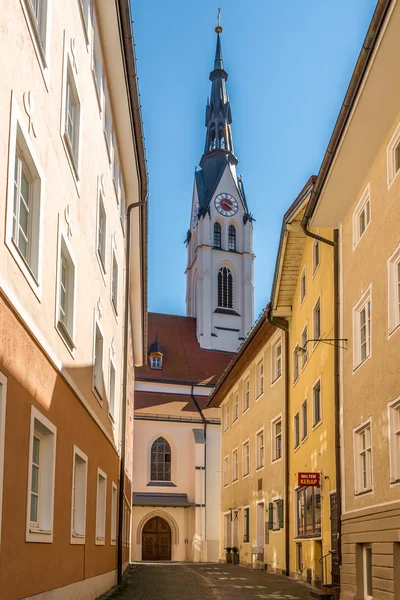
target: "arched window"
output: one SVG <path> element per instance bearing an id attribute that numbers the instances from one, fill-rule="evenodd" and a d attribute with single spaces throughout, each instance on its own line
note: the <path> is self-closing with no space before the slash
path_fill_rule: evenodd
<path id="1" fill-rule="evenodd" d="M 225 149 L 225 128 L 223 123 L 220 123 L 218 129 L 219 144 L 219 148 L 224 149 Z"/>
<path id="2" fill-rule="evenodd" d="M 217 222 L 215 223 L 214 224 L 214 247 L 217 248 L 221 248 L 221 225 Z"/>
<path id="3" fill-rule="evenodd" d="M 218 272 L 217 286 L 218 288 L 218 307 L 225 308 L 233 309 L 233 276 L 231 271 L 226 267 L 222 267 Z"/>
<path id="4" fill-rule="evenodd" d="M 230 224 L 228 232 L 228 249 L 232 251 L 236 251 L 236 230 L 234 226 Z"/>
<path id="5" fill-rule="evenodd" d="M 153 443 L 151 449 L 151 481 L 171 481 L 171 451 L 169 443 L 162 437 L 158 437 Z"/>

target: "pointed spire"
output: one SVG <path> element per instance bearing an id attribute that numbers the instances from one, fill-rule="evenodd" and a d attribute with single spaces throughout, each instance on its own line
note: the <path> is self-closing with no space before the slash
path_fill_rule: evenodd
<path id="1" fill-rule="evenodd" d="M 224 70 L 222 54 L 220 34 L 218 32 L 216 51 L 214 65 L 214 70 Z"/>

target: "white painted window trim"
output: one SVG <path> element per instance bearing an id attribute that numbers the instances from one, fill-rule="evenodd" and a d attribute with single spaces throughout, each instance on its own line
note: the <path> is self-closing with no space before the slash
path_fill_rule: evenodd
<path id="1" fill-rule="evenodd" d="M 99 468 L 97 470 L 96 500 L 96 513 L 95 536 L 95 545 L 105 545 L 106 529 L 106 523 L 107 501 L 107 474 Z M 105 480 L 104 489 L 104 510 L 102 515 L 99 515 L 99 477 L 101 477 Z M 104 536 L 98 535 L 99 518 L 101 519 L 104 530 Z"/>
<path id="2" fill-rule="evenodd" d="M 315 302 L 313 306 L 312 313 L 312 339 L 318 339 L 318 341 L 314 341 L 312 344 L 312 350 L 314 351 L 318 344 L 320 339 L 322 338 L 322 304 L 321 295 L 319 295 Z M 319 322 L 320 334 L 319 339 L 316 333 L 316 327 L 315 310 L 317 307 L 319 303 L 319 315 L 320 313 Z"/>
<path id="3" fill-rule="evenodd" d="M 321 374 L 314 382 L 311 389 L 312 407 L 312 432 L 316 429 L 322 424 L 323 420 L 323 414 L 322 391 L 322 379 Z M 315 387 L 319 382 L 319 393 L 320 415 L 320 419 L 315 423 L 315 412 L 314 391 Z"/>
<path id="4" fill-rule="evenodd" d="M 77 277 L 77 271 L 76 262 L 71 244 L 68 237 L 63 230 L 62 221 L 59 214 L 58 219 L 58 231 L 57 254 L 56 293 L 55 322 L 55 327 L 69 352 L 74 358 L 76 345 L 75 343 L 76 337 L 76 299 Z M 67 253 L 67 258 L 73 271 L 72 290 L 70 281 L 67 301 L 69 306 L 71 306 L 72 315 L 70 328 L 63 325 L 60 319 L 60 304 L 61 282 L 61 260 L 63 248 Z"/>
<path id="5" fill-rule="evenodd" d="M 82 138 L 83 108 L 77 84 L 77 76 L 73 67 L 74 61 L 73 57 L 71 57 L 67 41 L 66 34 L 64 31 L 64 47 L 62 92 L 61 113 L 60 124 L 61 122 L 60 133 L 63 145 L 71 172 L 77 191 L 78 195 L 80 195 L 81 152 Z M 79 109 L 76 119 L 77 134 L 76 147 L 72 149 L 66 129 L 66 107 L 67 85 L 67 80 L 69 80 Z"/>
<path id="6" fill-rule="evenodd" d="M 264 426 L 263 426 L 255 432 L 255 442 L 256 472 L 257 472 L 265 468 L 265 435 Z M 262 433 L 263 435 L 263 464 L 259 466 L 259 455 L 258 440 L 258 436 Z"/>
<path id="7" fill-rule="evenodd" d="M 400 396 L 388 403 L 388 435 L 390 478 L 390 482 L 391 486 L 400 484 L 400 457 L 398 453 L 399 448 L 396 448 L 396 436 L 397 434 L 395 430 L 394 416 L 399 413 L 398 420 L 399 418 L 399 431 L 400 429 Z M 399 445 L 400 447 L 400 440 Z"/>
<path id="8" fill-rule="evenodd" d="M 246 478 L 250 475 L 251 467 L 250 445 L 250 439 L 248 438 L 243 442 L 242 443 L 242 479 Z M 245 473 L 245 467 L 244 469 L 245 461 L 244 446 L 248 446 L 249 467 L 248 472 L 249 473 Z"/>
<path id="9" fill-rule="evenodd" d="M 242 410 L 242 414 L 248 411 L 250 407 L 250 377 L 249 373 L 244 377 L 243 384 L 243 399 Z M 246 390 L 246 382 L 248 382 L 249 388 L 249 399 L 248 404 L 249 405 L 245 406 Z"/>
<path id="10" fill-rule="evenodd" d="M 236 483 L 239 479 L 239 464 L 238 447 L 237 447 L 232 450 L 232 474 L 231 472 L 232 478 L 232 483 Z M 234 477 L 234 468 L 235 462 L 234 458 L 236 454 L 236 477 Z"/>
<path id="11" fill-rule="evenodd" d="M 298 409 L 293 416 L 293 448 L 295 452 L 300 448 L 300 442 L 301 438 L 300 429 L 300 412 Z M 298 430 L 298 441 L 296 445 L 296 428 L 295 424 L 296 422 L 296 418 L 297 416 Z"/>
<path id="12" fill-rule="evenodd" d="M 43 235 L 45 182 L 45 177 L 28 131 L 25 125 L 25 120 L 13 93 L 12 97 L 8 166 L 6 233 L 6 245 L 26 280 L 40 302 L 42 295 L 42 262 L 43 246 L 42 239 Z M 17 248 L 13 240 L 13 217 L 14 195 L 14 171 L 17 146 L 17 138 L 19 138 L 19 145 L 23 145 L 30 171 L 34 170 L 35 188 L 34 193 L 36 197 L 38 215 L 37 220 L 37 229 L 33 233 L 37 239 L 37 277 L 27 264 Z"/>
<path id="13" fill-rule="evenodd" d="M 96 309 L 95 312 L 94 320 L 93 347 L 93 369 L 92 386 L 92 390 L 94 394 L 102 407 L 103 405 L 104 399 L 101 395 L 97 389 L 95 385 L 95 369 L 96 361 L 95 363 L 96 353 L 96 328 L 98 328 L 103 339 L 103 347 L 101 367 L 103 384 L 103 397 L 105 392 L 104 387 L 104 359 L 105 351 L 104 353 L 105 345 L 105 341 L 104 332 L 99 320 L 96 316 Z"/>
<path id="14" fill-rule="evenodd" d="M 301 411 L 301 436 L 300 443 L 302 443 L 306 440 L 308 439 L 309 433 L 309 404 L 308 397 L 306 396 L 301 404 L 300 413 Z M 304 432 L 304 406 L 306 403 L 307 413 L 307 419 L 306 423 L 307 429 L 306 435 L 303 436 Z"/>
<path id="15" fill-rule="evenodd" d="M 299 355 L 296 351 L 297 345 L 298 347 L 298 342 L 296 342 L 292 352 L 292 368 L 293 372 L 292 385 L 293 386 L 296 384 L 300 377 L 299 359 Z M 296 370 L 297 372 L 297 376 L 295 376 L 296 374 Z M 297 369 L 294 367 L 297 366 Z"/>
<path id="16" fill-rule="evenodd" d="M 97 195 L 97 202 L 96 225 L 96 234 L 95 251 L 101 274 L 103 278 L 104 284 L 106 284 L 107 260 L 107 217 L 105 197 L 105 193 L 102 184 L 102 176 L 98 176 Z M 104 238 L 102 246 L 103 246 L 104 257 L 103 258 L 99 252 L 99 237 L 100 213 L 101 205 L 104 212 L 104 219 L 105 225 L 103 234 Z"/>
<path id="17" fill-rule="evenodd" d="M 116 484 L 112 481 L 112 490 L 111 513 L 111 530 L 110 541 L 111 545 L 116 545 L 117 539 L 117 532 L 118 510 L 118 489 Z"/>
<path id="18" fill-rule="evenodd" d="M 109 357 L 108 382 L 108 415 L 114 427 L 116 422 L 116 409 L 118 404 L 117 391 L 118 387 L 117 382 L 117 370 L 115 362 L 112 351 L 110 348 Z M 114 404 L 113 411 L 111 411 L 110 398 L 111 400 L 111 365 L 114 369 L 115 376 L 114 387 Z"/>
<path id="19" fill-rule="evenodd" d="M 110 300 L 111 304 L 115 317 L 118 323 L 118 306 L 120 298 L 119 288 L 120 280 L 120 269 L 117 254 L 113 243 L 112 242 L 111 257 L 110 282 Z M 117 275 L 116 282 L 116 294 L 115 303 L 114 300 L 114 261 L 115 259 Z"/>
<path id="20" fill-rule="evenodd" d="M 222 473 L 223 477 L 222 487 L 224 488 L 228 486 L 229 484 L 229 455 L 226 455 L 223 459 L 223 469 Z M 226 466 L 226 471 L 225 468 L 225 464 Z"/>
<path id="21" fill-rule="evenodd" d="M 400 295 L 397 280 L 397 267 L 400 262 L 400 246 L 399 244 L 387 261 L 388 277 L 388 339 L 397 330 L 400 325 Z"/>
<path id="22" fill-rule="evenodd" d="M 370 417 L 353 429 L 353 447 L 354 469 L 354 495 L 357 497 L 373 494 L 374 485 L 373 487 L 374 480 L 373 473 L 373 444 L 372 419 Z M 371 486 L 363 489 L 360 485 L 359 456 L 359 436 L 366 428 L 370 428 L 371 446 Z"/>
<path id="23" fill-rule="evenodd" d="M 275 464 L 280 462 L 283 458 L 284 443 L 283 435 L 284 437 L 283 422 L 283 413 L 281 412 L 272 419 L 271 420 L 271 464 Z M 281 429 L 280 433 L 281 441 L 281 456 L 277 458 L 276 451 L 276 447 L 275 445 L 277 436 L 276 429 L 276 425 L 280 422 L 281 424 Z"/>
<path id="24" fill-rule="evenodd" d="M 114 139 L 113 115 L 108 87 L 106 79 L 104 78 L 104 104 L 103 127 L 104 137 L 108 156 L 109 162 L 110 167 L 112 167 L 114 149 L 113 145 Z"/>
<path id="25" fill-rule="evenodd" d="M 255 372 L 256 378 L 256 401 L 264 394 L 265 388 L 265 379 L 264 358 L 261 356 L 256 362 L 256 367 Z M 262 376 L 260 375 L 261 371 L 262 366 Z M 261 384 L 262 381 L 262 386 Z"/>
<path id="26" fill-rule="evenodd" d="M 55 486 L 56 443 L 57 428 L 41 413 L 33 406 L 31 406 L 28 469 L 27 503 L 26 522 L 26 542 L 53 543 L 54 496 Z M 51 442 L 52 446 L 52 456 L 47 467 L 47 475 L 50 479 L 50 493 L 47 489 L 48 496 L 46 500 L 47 505 L 45 510 L 49 525 L 47 529 L 35 528 L 31 527 L 30 517 L 31 497 L 32 475 L 33 443 L 35 428 L 35 421 L 39 422 L 40 426 L 48 430 L 52 438 Z M 39 506 L 39 510 L 43 511 L 43 493 Z M 46 467 L 43 464 L 42 469 Z"/>
<path id="27" fill-rule="evenodd" d="M 373 309 L 372 304 L 372 282 L 367 288 L 362 294 L 357 303 L 353 307 L 352 311 L 353 323 L 353 374 L 372 357 L 372 313 Z M 369 352 L 365 359 L 361 360 L 361 350 L 360 343 L 361 345 L 360 332 L 360 311 L 364 308 L 369 300 L 371 306 L 369 338 Z"/>
<path id="28" fill-rule="evenodd" d="M 78 447 L 74 445 L 73 448 L 73 458 L 72 481 L 71 508 L 71 530 L 70 543 L 76 545 L 81 545 L 85 544 L 86 532 L 86 525 L 87 503 L 87 487 L 88 465 L 88 458 L 86 454 L 81 451 Z M 83 512 L 84 534 L 74 532 L 73 525 L 73 507 L 74 497 L 75 475 L 75 471 L 76 455 L 85 463 L 85 478 L 84 497 Z M 76 512 L 76 505 L 75 510 Z"/>
<path id="29" fill-rule="evenodd" d="M 1 535 L 2 513 L 3 490 L 4 478 L 4 467 L 5 445 L 5 422 L 6 414 L 7 392 L 7 377 L 0 371 L 0 550 L 1 548 Z"/>
<path id="30" fill-rule="evenodd" d="M 250 543 L 250 505 L 246 505 L 242 507 L 243 509 L 243 520 L 242 524 L 243 530 L 243 538 L 242 543 Z M 248 511 L 248 540 L 245 541 L 244 539 L 245 527 L 244 515 L 246 510 Z"/>
<path id="31" fill-rule="evenodd" d="M 102 115 L 103 107 L 104 85 L 104 66 L 103 55 L 101 45 L 101 41 L 97 23 L 96 10 L 93 3 L 92 10 L 92 70 L 93 82 L 95 90 L 95 94 L 97 99 L 100 115 Z M 100 68 L 101 72 L 99 75 L 99 80 L 98 82 L 95 67 L 96 41 L 98 45 L 99 56 L 97 58 L 100 62 Z"/>
<path id="32" fill-rule="evenodd" d="M 312 278 L 314 279 L 315 276 L 319 268 L 321 261 L 321 246 L 319 240 L 314 240 L 312 246 Z M 319 250 L 318 251 L 318 257 L 319 259 L 318 264 L 315 264 L 315 249 L 318 245 Z"/>
<path id="33" fill-rule="evenodd" d="M 283 371 L 283 349 L 282 336 L 280 336 L 272 342 L 271 349 L 271 386 L 281 379 Z M 281 353 L 280 357 L 281 361 L 281 372 L 278 376 L 277 361 L 277 348 L 281 345 Z"/>
<path id="34" fill-rule="evenodd" d="M 84 35 L 87 51 L 89 51 L 90 45 L 91 17 L 91 8 L 92 0 L 77 0 L 80 10 L 82 20 L 82 24 L 84 32 Z"/>
<path id="35" fill-rule="evenodd" d="M 302 306 L 307 296 L 307 276 L 306 265 L 305 263 L 301 272 L 299 281 L 300 283 L 300 288 L 299 292 L 300 300 L 300 306 Z M 303 276 L 304 278 L 304 297 L 302 294 L 302 288 Z"/>
<path id="36" fill-rule="evenodd" d="M 301 359 L 301 363 L 299 371 L 301 372 L 304 370 L 308 363 L 310 357 L 309 348 L 309 344 L 306 343 L 305 347 L 306 353 L 297 358 Z M 309 338 L 309 329 L 308 322 L 307 320 L 301 332 L 300 339 L 300 346 L 303 347 L 303 335 L 306 331 L 305 342 L 307 342 Z"/>
<path id="37" fill-rule="evenodd" d="M 370 188 L 370 184 L 368 183 L 353 213 L 352 218 L 353 245 L 353 252 L 361 240 L 364 236 L 371 222 L 371 205 Z M 369 220 L 366 224 L 365 228 L 363 233 L 360 232 L 359 223 L 360 216 L 366 207 L 367 203 L 369 203 Z"/>
<path id="38" fill-rule="evenodd" d="M 239 418 L 240 406 L 239 392 L 238 388 L 233 392 L 232 397 L 232 404 L 233 408 L 232 419 L 232 425 L 237 422 Z M 237 411 L 236 413 L 236 409 L 237 407 Z"/>
<path id="39" fill-rule="evenodd" d="M 400 143 L 400 122 L 396 128 L 388 144 L 386 153 L 387 159 L 387 185 L 389 190 L 398 175 L 400 169 L 396 172 L 396 161 L 395 152 L 397 147 Z"/>
<path id="40" fill-rule="evenodd" d="M 279 507 L 278 502 L 283 499 L 281 495 L 278 495 L 271 498 L 271 502 L 273 506 L 272 511 L 272 527 L 271 532 L 276 532 L 281 531 L 281 527 L 279 525 Z M 275 521 L 275 514 L 276 516 L 277 521 Z"/>
<path id="41" fill-rule="evenodd" d="M 43 9 L 45 12 L 42 25 L 43 31 L 40 32 L 36 23 L 32 8 L 30 4 L 30 0 L 21 0 L 21 4 L 31 38 L 39 65 L 47 91 L 50 92 L 50 59 L 51 37 L 52 7 L 52 0 L 42 0 Z M 44 36 L 44 44 L 41 43 L 41 37 Z"/>

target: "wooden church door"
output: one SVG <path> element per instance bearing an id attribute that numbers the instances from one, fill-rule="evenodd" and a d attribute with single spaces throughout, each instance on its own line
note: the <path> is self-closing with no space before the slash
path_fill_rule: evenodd
<path id="1" fill-rule="evenodd" d="M 142 560 L 147 561 L 166 561 L 171 560 L 171 530 L 167 522 L 160 517 L 154 517 L 145 524 L 143 529 L 142 540 Z"/>

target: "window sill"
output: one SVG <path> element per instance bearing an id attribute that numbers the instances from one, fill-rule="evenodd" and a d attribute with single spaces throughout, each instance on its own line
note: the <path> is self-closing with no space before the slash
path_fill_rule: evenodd
<path id="1" fill-rule="evenodd" d="M 278 458 L 271 459 L 271 464 L 275 464 L 280 462 L 281 460 L 282 462 L 283 456 L 281 456 Z"/>
<path id="2" fill-rule="evenodd" d="M 353 366 L 353 375 L 370 359 L 371 355 L 371 352 L 367 357 L 357 364 L 358 365 Z"/>
<path id="3" fill-rule="evenodd" d="M 322 419 L 319 420 L 319 421 L 312 426 L 312 431 L 315 431 L 321 424 L 322 426 Z"/>
<path id="4" fill-rule="evenodd" d="M 271 381 L 271 387 L 273 386 L 281 379 L 282 375 L 283 374 L 280 374 Z"/>
<path id="5" fill-rule="evenodd" d="M 97 389 L 95 385 L 96 384 L 93 384 L 92 391 L 97 400 L 102 408 L 104 403 L 102 395 L 100 393 Z"/>
<path id="6" fill-rule="evenodd" d="M 108 139 L 108 135 L 106 130 L 105 129 L 103 130 L 104 136 L 107 152 L 107 154 L 109 162 L 110 168 L 112 164 L 112 157 L 110 145 Z"/>
<path id="7" fill-rule="evenodd" d="M 306 540 L 310 539 L 317 540 L 322 540 L 322 537 L 321 532 L 317 532 L 315 533 L 307 534 L 295 535 L 295 540 Z"/>
<path id="8" fill-rule="evenodd" d="M 257 473 L 262 470 L 264 469 L 264 465 L 261 466 L 256 468 L 256 473 Z"/>
<path id="9" fill-rule="evenodd" d="M 173 482 L 169 481 L 150 481 L 147 485 L 147 486 L 156 487 L 177 487 Z"/>
<path id="10" fill-rule="evenodd" d="M 68 163 L 70 167 L 74 182 L 77 190 L 78 196 L 80 196 L 80 184 L 79 171 L 69 139 L 65 131 L 64 133 L 63 131 L 62 140 Z"/>
<path id="11" fill-rule="evenodd" d="M 6 245 L 26 280 L 39 302 L 41 302 L 41 289 L 38 280 L 21 254 L 12 238 L 6 240 Z"/>
<path id="12" fill-rule="evenodd" d="M 53 543 L 53 530 L 45 530 L 35 527 L 29 526 L 27 530 L 26 537 L 26 542 L 41 543 Z"/>
<path id="13" fill-rule="evenodd" d="M 110 544 L 110 545 L 115 546 L 116 544 L 116 539 L 111 539 Z"/>
<path id="14" fill-rule="evenodd" d="M 292 451 L 296 452 L 298 451 L 300 447 L 300 443 L 292 449 L 294 450 Z"/>
<path id="15" fill-rule="evenodd" d="M 101 274 L 105 285 L 106 285 L 106 271 L 104 263 L 105 263 L 105 259 L 103 262 L 103 259 L 100 254 L 98 250 L 96 248 L 96 255 L 98 262 Z"/>
<path id="16" fill-rule="evenodd" d="M 62 340 L 63 341 L 72 357 L 74 358 L 74 351 L 76 347 L 65 325 L 59 320 L 57 323 L 56 328 Z"/>
<path id="17" fill-rule="evenodd" d="M 103 545 L 104 547 L 105 543 L 105 538 L 103 537 L 97 537 L 96 536 L 95 545 Z"/>
<path id="18" fill-rule="evenodd" d="M 85 535 L 81 534 L 77 534 L 73 533 L 71 536 L 70 543 L 72 545 L 84 545 L 85 543 Z"/>
<path id="19" fill-rule="evenodd" d="M 111 299 L 111 304 L 113 311 L 116 322 L 118 323 L 118 311 L 116 307 L 115 303 L 113 299 Z"/>
<path id="20" fill-rule="evenodd" d="M 308 438 L 308 432 L 307 435 L 302 438 L 301 440 L 301 444 L 303 444 Z"/>
<path id="21" fill-rule="evenodd" d="M 398 323 L 398 324 L 388 330 L 388 340 L 391 339 L 392 336 L 400 330 L 400 323 Z"/>
<path id="22" fill-rule="evenodd" d="M 319 269 L 320 263 L 318 263 L 318 264 L 315 268 L 312 274 L 312 278 L 313 280 L 315 276 Z"/>
<path id="23" fill-rule="evenodd" d="M 250 475 L 250 473 L 251 472 L 247 473 L 243 475 L 242 474 L 242 479 L 245 479 L 249 477 Z"/>
<path id="24" fill-rule="evenodd" d="M 214 313 L 221 314 L 237 316 L 242 316 L 238 313 L 233 309 L 221 307 L 217 307 L 214 311 Z"/>
<path id="25" fill-rule="evenodd" d="M 400 477 L 396 478 L 391 478 L 390 481 L 390 485 L 392 486 L 399 485 L 400 483 Z"/>
<path id="26" fill-rule="evenodd" d="M 370 494 L 373 494 L 373 491 L 372 486 L 361 491 L 355 492 L 355 497 L 359 497 Z"/>
<path id="27" fill-rule="evenodd" d="M 232 425 L 236 423 L 238 421 L 238 417 L 237 417 L 232 421 Z"/>
<path id="28" fill-rule="evenodd" d="M 250 406 L 247 406 L 242 412 L 242 414 L 244 414 L 249 410 Z"/>
<path id="29" fill-rule="evenodd" d="M 115 420 L 113 415 L 109 412 L 108 414 L 108 418 L 112 425 L 112 426 L 114 430 L 116 426 L 115 424 Z"/>
<path id="30" fill-rule="evenodd" d="M 29 0 L 23 0 L 21 3 L 24 11 L 34 48 L 40 68 L 44 81 L 47 92 L 50 92 L 49 83 L 49 70 L 45 50 L 43 47 L 35 17 L 31 8 Z"/>
<path id="31" fill-rule="evenodd" d="M 99 86 L 98 85 L 94 68 L 92 66 L 92 74 L 95 90 L 97 101 L 98 102 L 99 114 L 100 118 L 102 115 L 102 100 L 101 96 L 102 96 L 101 90 L 99 90 Z"/>

